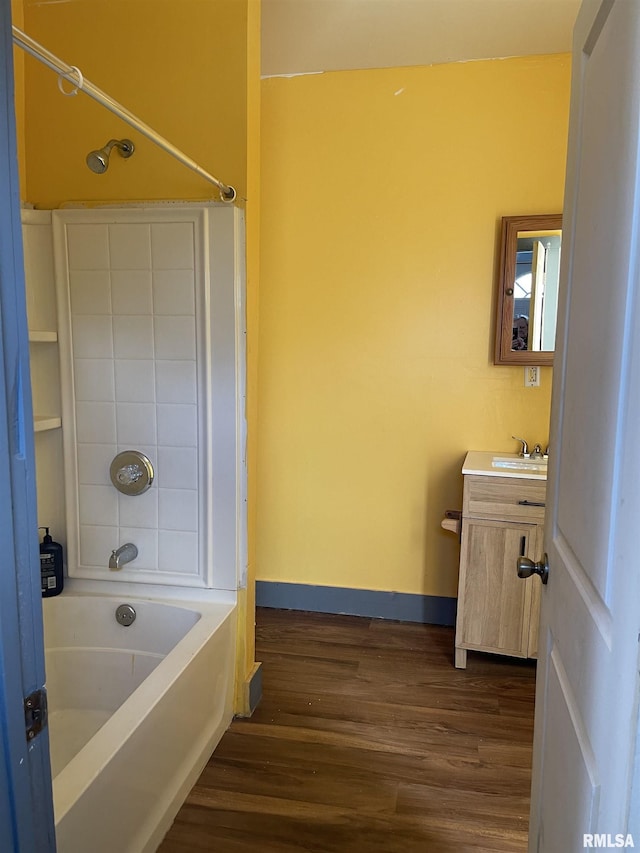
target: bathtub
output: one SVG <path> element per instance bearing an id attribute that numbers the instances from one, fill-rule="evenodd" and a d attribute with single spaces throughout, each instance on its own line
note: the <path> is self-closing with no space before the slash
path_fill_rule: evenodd
<path id="1" fill-rule="evenodd" d="M 180 601 L 160 602 L 125 594 L 114 596 L 64 592 L 61 596 L 43 599 L 45 646 L 54 809 L 58 853 L 150 853 L 157 848 L 179 808 L 232 719 L 236 620 L 235 604 L 222 602 L 190 603 Z M 136 619 L 127 628 L 116 621 L 115 612 L 120 604 L 130 604 L 136 611 Z"/>

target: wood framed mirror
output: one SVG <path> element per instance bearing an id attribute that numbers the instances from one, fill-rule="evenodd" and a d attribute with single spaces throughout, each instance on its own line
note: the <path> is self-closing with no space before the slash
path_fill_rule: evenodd
<path id="1" fill-rule="evenodd" d="M 554 354 L 562 229 L 562 214 L 544 214 L 540 215 L 502 217 L 502 221 L 495 338 L 494 363 L 505 365 L 552 365 Z"/>

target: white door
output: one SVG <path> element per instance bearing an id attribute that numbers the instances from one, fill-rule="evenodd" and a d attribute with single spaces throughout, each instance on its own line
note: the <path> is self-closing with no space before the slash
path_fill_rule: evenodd
<path id="1" fill-rule="evenodd" d="M 554 375 L 548 514 L 545 540 L 549 561 L 549 584 L 544 587 L 537 690 L 529 853 L 575 853 L 591 846 L 623 846 L 633 829 L 634 767 L 638 721 L 638 673 L 640 630 L 640 233 L 639 151 L 640 97 L 640 2 L 636 0 L 586 0 L 579 14 L 574 35 L 573 74 L 568 165 L 564 215 L 560 310 Z"/>

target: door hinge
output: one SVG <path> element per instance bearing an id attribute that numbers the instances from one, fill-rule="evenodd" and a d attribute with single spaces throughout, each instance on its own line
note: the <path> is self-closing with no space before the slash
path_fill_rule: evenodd
<path id="1" fill-rule="evenodd" d="M 24 700 L 24 704 L 26 736 L 28 742 L 32 741 L 47 724 L 48 708 L 46 687 L 42 687 L 28 695 Z"/>

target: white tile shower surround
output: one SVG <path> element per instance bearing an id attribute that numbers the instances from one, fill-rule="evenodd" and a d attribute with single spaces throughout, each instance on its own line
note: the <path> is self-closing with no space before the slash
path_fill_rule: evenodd
<path id="1" fill-rule="evenodd" d="M 69 225 L 67 229 L 75 397 L 76 401 L 80 539 L 81 563 L 88 566 L 106 567 L 111 549 L 129 540 L 138 545 L 137 569 L 198 573 L 198 535 L 199 513 L 197 476 L 187 479 L 179 473 L 180 461 L 173 451 L 189 448 L 198 457 L 198 425 L 196 347 L 195 239 L 193 223 L 120 224 Z M 135 498 L 119 494 L 108 480 L 108 465 L 119 448 L 144 448 L 158 471 L 158 481 L 150 491 Z M 168 469 L 160 473 L 158 457 L 161 450 Z M 99 461 L 92 458 L 95 444 Z M 105 528 L 96 539 L 96 528 Z"/>
<path id="2" fill-rule="evenodd" d="M 235 589 L 244 567 L 246 473 L 244 467 L 244 312 L 241 215 L 232 209 L 179 205 L 175 209 L 59 210 L 52 214 L 60 326 L 65 454 L 68 458 L 67 479 L 69 574 L 75 577 Z M 150 490 L 135 498 L 118 493 L 110 482 L 109 467 L 115 454 L 128 449 L 139 449 L 152 460 L 156 477 Z M 107 570 L 110 551 L 128 541 L 137 544 L 138 558 L 115 576 Z"/>

